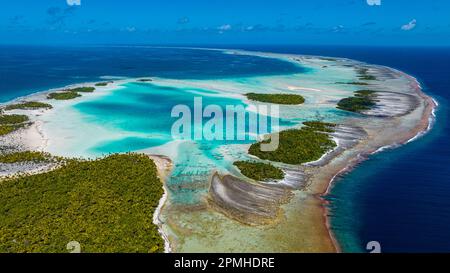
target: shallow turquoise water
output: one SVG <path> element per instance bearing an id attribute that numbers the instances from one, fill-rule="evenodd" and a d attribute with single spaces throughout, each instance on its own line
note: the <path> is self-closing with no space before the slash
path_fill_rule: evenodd
<path id="1" fill-rule="evenodd" d="M 162 140 L 165 136 L 170 142 L 171 126 L 176 119 L 171 117 L 172 108 L 177 105 L 186 105 L 193 108 L 194 97 L 199 96 L 192 93 L 193 91 L 198 92 L 203 92 L 205 95 L 215 93 L 215 91 L 194 89 L 180 89 L 171 87 L 159 86 L 153 84 L 135 83 L 124 84 L 124 88 L 113 92 L 109 95 L 92 101 L 82 102 L 76 105 L 75 108 L 84 114 L 92 117 L 92 122 L 126 131 L 142 133 L 148 136 L 156 135 Z M 243 104 L 240 100 L 234 99 L 203 96 L 203 100 L 204 104 L 216 104 L 222 106 Z M 134 146 L 130 146 L 130 150 L 134 150 Z"/>
<path id="2" fill-rule="evenodd" d="M 172 108 L 177 105 L 185 105 L 194 110 L 194 98 L 201 96 L 203 107 L 210 105 L 216 105 L 225 110 L 227 106 L 248 106 L 241 99 L 221 96 L 217 96 L 218 91 L 187 87 L 181 88 L 163 86 L 151 83 L 143 83 L 131 82 L 124 85 L 120 88 L 106 95 L 76 104 L 74 108 L 83 115 L 85 122 L 98 125 L 121 133 L 123 137 L 118 139 L 102 141 L 89 149 L 92 154 L 100 155 L 119 152 L 132 152 L 156 147 L 166 144 L 170 145 L 174 139 L 171 134 L 172 124 L 178 119 L 171 116 Z M 174 170 L 167 184 L 170 190 L 177 193 L 171 196 L 173 202 L 188 204 L 194 204 L 198 202 L 207 189 L 205 186 L 209 177 L 213 170 L 226 172 L 233 164 L 224 158 L 223 150 L 227 145 L 236 144 L 249 144 L 253 142 L 249 135 L 249 117 L 247 114 L 246 119 L 246 140 L 215 140 L 211 141 L 187 139 L 176 147 L 176 154 L 174 158 Z M 281 119 L 280 126 L 295 126 L 298 121 Z M 269 118 L 265 116 L 268 120 L 268 132 L 271 132 L 271 123 Z M 223 131 L 225 137 L 227 129 L 224 125 Z M 209 119 L 204 119 L 204 123 Z M 243 152 L 242 156 L 246 156 Z"/>
<path id="3" fill-rule="evenodd" d="M 381 242 L 383 251 L 394 252 L 432 251 L 450 251 L 450 210 L 450 189 L 448 181 L 450 160 L 448 115 L 450 56 L 448 48 L 415 48 L 332 47 L 322 46 L 301 47 L 295 46 L 257 46 L 249 49 L 260 51 L 346 57 L 394 67 L 418 77 L 433 94 L 442 96 L 437 124 L 431 133 L 424 138 L 401 148 L 375 155 L 342 178 L 336 185 L 328 198 L 331 202 L 331 226 L 344 251 L 356 252 L 365 251 L 365 246 L 368 241 L 376 240 Z M 226 54 L 216 51 L 119 47 L 59 48 L 5 46 L 0 52 L 0 74 L 5 76 L 0 83 L 0 101 L 4 102 L 20 96 L 73 83 L 104 80 L 102 76 L 142 77 L 147 76 L 177 79 L 215 79 L 244 85 L 249 91 L 262 92 L 272 92 L 285 89 L 272 89 L 272 85 L 261 81 L 257 76 L 277 75 L 276 82 L 287 82 L 320 89 L 326 89 L 335 82 L 349 80 L 351 75 L 340 70 L 324 69 L 314 70 L 271 58 Z M 50 132 L 55 132 L 52 153 L 65 156 L 88 156 L 108 153 L 133 151 L 161 145 L 170 141 L 170 115 L 158 113 L 162 109 L 165 114 L 170 101 L 192 101 L 184 90 L 169 88 L 154 88 L 147 84 L 133 83 L 104 97 L 75 105 L 81 116 L 72 116 L 72 111 L 62 111 L 70 115 L 65 116 L 59 112 L 60 118 L 54 116 L 44 124 Z M 184 204 L 198 202 L 206 191 L 205 182 L 213 170 L 230 170 L 231 161 L 223 157 L 231 154 L 232 158 L 246 157 L 241 149 L 219 144 L 186 142 L 179 146 L 173 175 L 168 183 L 172 201 Z M 320 116 L 329 121 L 337 122 L 348 115 L 341 111 L 315 103 L 324 93 L 304 92 L 306 100 L 317 109 L 289 109 L 289 119 L 283 125 L 291 125 Z M 205 96 L 218 94 L 213 90 L 200 90 L 190 89 L 194 92 L 202 92 Z M 91 123 L 99 127 L 109 127 L 112 131 L 92 130 Z M 307 76 L 319 75 L 312 83 Z M 223 98 L 211 98 L 209 100 L 221 102 Z M 351 86 L 341 86 L 350 92 Z M 239 99 L 232 102 L 242 103 Z M 47 68 L 43 74 L 42 67 Z"/>
<path id="4" fill-rule="evenodd" d="M 162 145 L 167 142 L 167 138 L 153 138 L 127 137 L 120 140 L 114 141 L 108 141 L 103 144 L 100 144 L 91 150 L 95 152 L 104 153 L 124 153 L 129 152 L 133 150 L 138 150 Z"/>
<path id="5" fill-rule="evenodd" d="M 242 100 L 220 96 L 209 96 L 218 92 L 194 88 L 181 88 L 169 87 L 146 83 L 127 83 L 121 88 L 105 96 L 92 100 L 79 103 L 74 106 L 85 117 L 88 122 L 124 132 L 127 136 L 122 139 L 101 143 L 91 150 L 105 153 L 134 151 L 161 145 L 174 140 L 171 133 L 172 125 L 178 118 L 171 116 L 173 107 L 179 105 L 186 105 L 194 113 L 194 98 L 202 98 L 203 107 L 210 105 L 218 105 L 224 112 L 227 106 L 248 106 Z M 220 140 L 208 141 L 210 145 L 251 143 L 248 134 L 245 141 L 235 140 Z M 293 122 L 286 120 L 280 120 L 280 126 L 293 126 Z M 246 115 L 246 133 L 249 129 L 249 117 Z M 138 135 L 140 137 L 129 137 L 129 134 Z M 204 118 L 203 125 L 207 122 L 209 118 Z M 192 117 L 192 126 L 198 126 L 194 122 Z M 270 133 L 270 119 L 267 118 L 269 127 Z M 224 137 L 226 134 L 226 126 L 224 126 Z M 192 138 L 194 133 L 192 128 Z"/>
<path id="6" fill-rule="evenodd" d="M 294 62 L 289 65 L 298 66 L 299 70 L 289 71 L 282 75 L 244 75 L 232 77 L 229 75 L 220 79 L 214 77 L 198 80 L 180 80 L 156 78 L 151 82 L 132 81 L 121 84 L 119 88 L 107 91 L 98 90 L 91 95 L 87 95 L 76 104 L 62 105 L 59 116 L 49 117 L 47 125 L 56 139 L 52 146 L 55 152 L 65 156 L 70 155 L 95 157 L 113 153 L 138 152 L 168 156 L 173 160 L 174 169 L 166 183 L 172 204 L 198 204 L 202 202 L 208 189 L 208 181 L 213 172 L 240 174 L 233 165 L 233 161 L 253 159 L 247 154 L 248 145 L 256 141 L 255 134 L 264 134 L 297 126 L 305 121 L 321 119 L 331 122 L 336 122 L 348 116 L 345 112 L 335 109 L 335 101 L 352 92 L 351 86 L 336 90 L 333 82 L 351 80 L 355 72 L 350 68 L 336 66 L 325 70 L 305 67 Z M 233 128 L 227 128 L 228 117 L 224 114 L 227 106 L 239 106 L 246 109 L 244 140 L 216 140 L 194 139 L 195 131 L 205 125 L 211 118 L 205 118 L 198 124 L 191 120 L 191 137 L 178 142 L 172 135 L 172 126 L 179 118 L 174 118 L 171 114 L 174 106 L 181 105 L 186 106 L 194 114 L 194 101 L 201 96 L 203 108 L 214 105 L 223 111 L 224 116 L 219 118 L 224 128 L 215 128 L 216 132 L 222 130 L 222 135 L 227 136 L 230 131 L 237 131 L 237 120 Z M 280 106 L 279 128 L 272 128 L 271 120 L 268 116 L 256 115 L 267 121 L 268 128 L 254 132 L 250 127 L 250 114 L 254 105 L 249 105 L 243 94 L 251 92 L 266 93 L 288 92 L 300 94 L 305 97 L 306 103 L 299 106 Z M 67 119 L 71 120 L 72 124 L 66 124 Z M 270 110 L 266 115 L 271 116 Z"/>

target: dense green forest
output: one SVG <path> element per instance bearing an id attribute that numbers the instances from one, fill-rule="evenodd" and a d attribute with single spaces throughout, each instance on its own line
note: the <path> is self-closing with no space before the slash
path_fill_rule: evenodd
<path id="1" fill-rule="evenodd" d="M 78 88 L 74 88 L 66 90 L 64 91 L 77 92 L 85 92 L 90 93 L 95 91 L 95 87 L 76 87 Z"/>
<path id="2" fill-rule="evenodd" d="M 30 119 L 25 115 L 4 115 L 0 113 L 0 136 L 2 136 L 10 133 L 26 125 L 25 122 L 26 122 Z"/>
<path id="3" fill-rule="evenodd" d="M 47 109 L 51 109 L 52 107 L 52 105 L 46 103 L 38 102 L 21 102 L 23 103 L 13 104 L 9 105 L 5 107 L 5 110 L 13 110 L 20 109 L 24 110 L 31 109 L 38 109 L 42 108 Z"/>
<path id="4" fill-rule="evenodd" d="M 258 162 L 240 161 L 236 161 L 238 162 L 234 162 L 234 165 L 239 168 L 242 174 L 248 177 L 257 181 L 280 180 L 284 178 L 284 174 L 282 170 L 270 164 Z"/>
<path id="5" fill-rule="evenodd" d="M 90 93 L 95 91 L 95 87 L 76 87 L 78 88 L 67 89 L 62 92 L 56 92 L 48 94 L 47 98 L 49 99 L 62 100 L 70 100 L 81 96 L 78 92 L 85 93 Z"/>
<path id="6" fill-rule="evenodd" d="M 249 100 L 276 104 L 295 105 L 304 104 L 305 100 L 302 96 L 293 94 L 266 94 L 248 93 L 246 95 Z"/>
<path id="7" fill-rule="evenodd" d="M 336 124 L 332 123 L 323 122 L 319 121 L 310 121 L 302 123 L 307 126 L 302 128 L 306 130 L 313 130 L 323 132 L 327 132 L 329 133 L 334 132 L 334 127 L 336 127 Z"/>
<path id="8" fill-rule="evenodd" d="M 337 108 L 343 110 L 360 113 L 361 111 L 368 110 L 372 108 L 376 105 L 376 95 L 375 91 L 369 90 L 360 90 L 355 92 L 353 97 L 345 98 L 338 102 Z"/>
<path id="9" fill-rule="evenodd" d="M 23 123 L 29 120 L 28 116 L 24 115 L 0 115 L 0 125 L 10 125 Z"/>
<path id="10" fill-rule="evenodd" d="M 164 242 L 151 218 L 163 193 L 162 185 L 157 175 L 156 166 L 147 155 L 127 154 L 125 155 L 112 155 L 103 159 L 88 161 L 68 160 L 64 167 L 45 173 L 0 180 L 0 242 L 0 252 L 68 252 L 66 247 L 69 242 L 76 241 L 80 243 L 82 252 L 143 252 L 163 252 Z"/>
<path id="11" fill-rule="evenodd" d="M 6 135 L 18 129 L 19 128 L 18 126 L 8 125 L 0 125 L 0 136 Z"/>
<path id="12" fill-rule="evenodd" d="M 68 100 L 76 98 L 82 96 L 76 92 L 68 91 L 64 91 L 66 92 L 57 92 L 48 94 L 47 98 L 49 99 L 62 100 Z"/>
<path id="13" fill-rule="evenodd" d="M 308 126 L 307 122 L 303 128 L 286 130 L 279 133 L 279 138 L 280 142 L 277 150 L 269 152 L 265 152 L 261 151 L 261 144 L 265 142 L 256 143 L 250 146 L 249 153 L 262 159 L 271 161 L 297 165 L 300 164 L 317 160 L 321 158 L 325 153 L 336 147 L 336 143 L 331 138 L 331 137 L 323 131 L 332 132 L 334 126 L 317 121 L 310 123 L 313 126 Z"/>

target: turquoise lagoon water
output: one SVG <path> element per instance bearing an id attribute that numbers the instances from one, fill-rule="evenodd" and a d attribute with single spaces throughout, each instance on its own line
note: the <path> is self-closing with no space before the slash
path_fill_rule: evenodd
<path id="1" fill-rule="evenodd" d="M 105 153 L 134 151 L 162 145 L 174 140 L 171 131 L 171 126 L 178 118 L 171 116 L 172 108 L 177 105 L 186 105 L 194 112 L 194 99 L 201 97 L 203 106 L 218 105 L 224 112 L 227 106 L 240 106 L 247 107 L 248 105 L 238 98 L 230 98 L 222 96 L 217 96 L 218 92 L 196 88 L 177 88 L 145 83 L 138 83 L 132 82 L 123 85 L 121 89 L 117 90 L 106 96 L 97 99 L 79 103 L 74 106 L 85 117 L 87 122 L 94 123 L 132 134 L 139 134 L 146 137 L 126 137 L 119 140 L 104 142 L 92 148 L 93 153 Z M 211 142 L 216 145 L 229 144 L 246 144 L 252 142 L 247 133 L 245 141 L 234 140 L 215 140 Z M 295 122 L 280 118 L 280 126 L 288 127 L 296 124 Z M 271 121 L 269 117 L 265 117 L 268 122 L 268 132 L 271 132 Z M 246 133 L 249 129 L 249 116 L 246 115 Z M 204 118 L 203 124 L 210 119 Z M 226 128 L 224 128 L 224 136 L 226 133 Z M 192 121 L 192 126 L 196 125 Z"/>
<path id="2" fill-rule="evenodd" d="M 121 132 L 125 136 L 119 139 L 101 141 L 90 149 L 90 154 L 98 155 L 146 150 L 166 144 L 168 149 L 177 149 L 176 156 L 171 155 L 175 166 L 171 177 L 167 184 L 172 191 L 176 191 L 172 201 L 176 201 L 193 204 L 198 202 L 207 189 L 204 186 L 213 170 L 225 171 L 232 169 L 231 162 L 225 159 L 224 150 L 227 145 L 234 144 L 248 144 L 254 142 L 247 133 L 245 140 L 215 140 L 211 141 L 190 139 L 175 143 L 171 133 L 172 124 L 178 119 L 171 116 L 172 108 L 177 105 L 185 105 L 194 110 L 194 98 L 201 96 L 203 105 L 216 105 L 225 110 L 227 106 L 248 106 L 242 99 L 220 96 L 217 91 L 187 87 L 181 88 L 158 85 L 151 83 L 130 82 L 125 84 L 120 88 L 104 96 L 76 104 L 73 107 L 82 114 L 86 122 Z M 280 118 L 280 126 L 287 127 L 294 126 L 298 122 Z M 234 157 L 246 156 L 245 149 L 226 150 L 230 153 L 234 153 Z M 249 132 L 249 116 L 246 115 L 246 132 Z M 268 120 L 268 132 L 271 132 L 271 123 L 269 117 L 262 117 Z M 226 133 L 226 126 L 224 126 L 224 136 Z"/>
<path id="3" fill-rule="evenodd" d="M 64 156 L 98 157 L 112 153 L 141 152 L 170 156 L 174 165 L 173 171 L 166 184 L 171 193 L 170 198 L 171 203 L 186 204 L 198 204 L 203 199 L 208 188 L 208 181 L 213 172 L 240 174 L 232 164 L 235 160 L 249 159 L 247 152 L 249 144 L 255 141 L 247 136 L 245 141 L 213 140 L 175 140 L 171 133 L 172 125 L 179 118 L 171 118 L 171 112 L 175 105 L 186 105 L 193 111 L 194 98 L 201 97 L 203 105 L 216 105 L 224 110 L 228 106 L 249 106 L 243 94 L 250 92 L 267 93 L 282 92 L 299 93 L 305 97 L 306 103 L 300 106 L 283 106 L 280 110 L 280 129 L 296 126 L 307 120 L 322 119 L 332 122 L 338 122 L 348 114 L 335 108 L 335 102 L 353 91 L 350 85 L 336 89 L 335 82 L 352 80 L 355 74 L 351 67 L 334 66 L 331 62 L 326 70 L 322 69 L 322 63 L 305 67 L 295 62 L 290 62 L 277 59 L 243 55 L 227 54 L 202 50 L 179 50 L 180 55 L 172 55 L 168 57 L 170 62 L 158 59 L 161 66 L 160 72 L 153 66 L 154 82 L 127 81 L 114 90 L 105 91 L 100 88 L 92 94 L 85 94 L 79 101 L 55 103 L 56 112 L 45 118 L 44 126 L 51 135 L 50 140 L 54 142 L 49 147 L 49 152 Z M 152 51 L 146 50 L 145 54 L 160 58 L 169 52 L 158 50 Z M 139 62 L 141 75 L 145 75 L 143 68 L 151 64 Z M 204 67 L 196 64 L 207 59 L 212 63 Z M 184 72 L 178 57 L 186 53 L 182 66 L 186 67 Z M 248 116 L 246 116 L 246 133 L 250 132 Z M 177 71 L 169 72 L 170 67 L 176 67 Z M 271 132 L 270 121 L 267 133 Z M 199 128 L 198 124 L 193 124 L 193 128 Z M 224 136 L 228 132 L 224 126 Z"/>
<path id="4" fill-rule="evenodd" d="M 177 105 L 185 105 L 194 111 L 194 98 L 201 97 L 203 106 L 216 105 L 225 111 L 227 106 L 249 106 L 245 101 L 245 97 L 236 94 L 232 96 L 213 90 L 187 86 L 179 87 L 166 86 L 156 83 L 127 82 L 108 94 L 83 101 L 73 105 L 74 109 L 81 114 L 84 123 L 93 124 L 115 132 L 120 132 L 120 137 L 113 139 L 98 137 L 99 141 L 89 149 L 89 154 L 99 156 L 111 153 L 117 153 L 143 151 L 155 154 L 164 154 L 169 150 L 168 154 L 174 162 L 174 168 L 172 174 L 167 182 L 167 186 L 171 192 L 176 193 L 171 195 L 171 202 L 182 204 L 195 204 L 201 201 L 207 190 L 208 179 L 215 170 L 224 173 L 230 172 L 236 174 L 236 170 L 232 165 L 233 161 L 243 159 L 249 159 L 246 145 L 254 142 L 249 135 L 249 116 L 247 111 L 246 120 L 246 140 L 215 140 L 211 141 L 190 139 L 176 142 L 171 133 L 172 125 L 178 118 L 171 117 L 172 108 Z M 328 120 L 336 120 L 345 116 L 342 112 L 331 107 L 315 107 L 313 110 L 303 106 L 290 106 L 281 109 L 281 116 L 278 129 L 296 126 L 304 121 L 326 116 Z M 246 85 L 248 89 L 263 85 L 260 80 L 252 79 L 236 78 L 236 83 Z M 261 116 L 268 121 L 268 133 L 273 130 L 270 117 Z M 227 84 L 232 83 L 233 79 L 226 79 Z M 223 135 L 227 134 L 225 125 Z M 204 123 L 209 119 L 203 119 Z M 237 122 L 234 128 L 236 130 Z"/>
<path id="5" fill-rule="evenodd" d="M 99 124 L 133 134 L 137 133 L 146 137 L 128 137 L 115 141 L 111 141 L 92 148 L 93 151 L 104 153 L 133 151 L 160 145 L 172 141 L 171 127 L 177 118 L 171 117 L 172 108 L 177 105 L 185 105 L 193 110 L 194 98 L 203 94 L 202 99 L 204 105 L 214 104 L 225 108 L 226 105 L 245 105 L 242 101 L 237 99 L 210 96 L 208 95 L 218 93 L 213 91 L 188 88 L 180 88 L 161 86 L 145 83 L 131 83 L 123 84 L 123 88 L 113 92 L 109 95 L 98 99 L 77 104 L 74 107 L 84 115 L 91 118 L 90 122 Z"/>
<path id="6" fill-rule="evenodd" d="M 246 49 L 258 51 L 345 57 L 397 68 L 419 78 L 429 93 L 437 97 L 440 103 L 436 124 L 432 132 L 420 140 L 400 148 L 375 155 L 339 180 L 328 197 L 331 202 L 331 227 L 345 252 L 364 251 L 368 241 L 379 240 L 384 252 L 450 252 L 450 240 L 450 189 L 448 181 L 450 174 L 449 137 L 450 127 L 448 122 L 450 54 L 449 48 L 414 48 L 311 46 L 252 46 Z M 274 59 L 227 54 L 216 51 L 169 49 L 141 47 L 80 47 L 62 48 L 52 47 L 2 46 L 0 52 L 0 102 L 5 102 L 21 96 L 74 83 L 105 80 L 103 76 L 141 77 L 147 76 L 177 79 L 226 79 L 230 84 L 239 83 L 251 88 L 247 91 L 268 91 L 259 89 L 264 84 L 253 76 L 277 75 L 277 80 L 286 82 L 297 79 L 324 74 L 313 84 L 317 88 L 327 88 L 328 84 L 350 79 L 350 75 L 344 75 L 342 71 L 318 70 L 306 74 L 307 69 Z M 148 134 L 149 130 L 134 123 L 135 114 L 127 110 L 129 116 L 116 113 L 135 106 L 123 103 L 127 100 L 134 103 L 144 110 L 142 102 L 127 96 L 124 92 L 133 91 L 134 87 L 116 91 L 110 95 L 75 106 L 86 122 L 108 127 L 121 131 L 121 127 L 129 130 L 103 138 L 101 129 L 97 134 L 88 132 L 88 137 L 101 140 L 88 147 L 98 155 L 111 152 L 139 150 L 170 142 L 167 135 L 155 130 L 153 135 Z M 188 142 L 178 146 L 175 170 L 168 184 L 170 190 L 177 195 L 170 195 L 174 201 L 188 203 L 201 198 L 204 191 L 204 179 L 215 169 L 226 169 L 232 159 L 244 154 L 241 149 L 232 145 L 220 145 L 211 149 L 207 144 Z M 313 104 L 312 109 L 291 109 L 288 121 L 297 122 L 313 118 L 317 114 L 325 116 L 327 120 L 339 120 L 344 113 L 327 106 Z M 125 107 L 120 110 L 109 104 L 114 113 L 100 109 L 103 99 Z M 80 148 L 80 153 L 73 153 L 75 145 L 66 145 L 58 151 L 68 150 L 67 154 L 81 155 L 86 151 Z M 304 93 L 308 102 L 314 102 L 325 94 Z M 182 184 L 185 174 L 199 179 L 200 183 Z M 62 117 L 60 122 L 52 116 L 53 129 L 60 127 L 67 119 Z M 86 123 L 79 122 L 74 124 L 75 130 Z M 95 117 L 96 111 L 103 114 Z M 302 81 L 303 87 L 309 82 Z"/>

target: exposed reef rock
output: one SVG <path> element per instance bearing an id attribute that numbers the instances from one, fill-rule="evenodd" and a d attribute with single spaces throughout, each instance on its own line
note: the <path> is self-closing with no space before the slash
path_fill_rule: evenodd
<path id="1" fill-rule="evenodd" d="M 376 91 L 376 106 L 369 110 L 362 111 L 363 114 L 372 116 L 385 117 L 393 117 L 402 116 L 407 114 L 414 110 L 418 105 L 418 99 L 411 95 L 394 92 L 380 92 Z"/>
<path id="2" fill-rule="evenodd" d="M 375 76 L 378 80 L 374 81 L 370 81 L 370 86 L 366 88 L 375 91 L 376 99 L 376 105 L 371 109 L 362 111 L 361 113 L 369 116 L 382 117 L 396 117 L 403 116 L 410 113 L 419 106 L 419 100 L 416 95 L 408 94 L 402 92 L 398 92 L 398 86 L 395 86 L 397 81 L 401 75 L 401 73 L 395 70 L 381 66 L 364 66 L 363 68 L 367 69 L 368 73 Z"/>
<path id="3" fill-rule="evenodd" d="M 281 167 L 285 173 L 285 178 L 277 183 L 250 182 L 230 175 L 225 176 L 222 178 L 217 174 L 213 175 L 209 192 L 209 203 L 219 211 L 232 218 L 249 225 L 257 225 L 270 223 L 276 220 L 282 211 L 280 206 L 288 201 L 292 195 L 292 190 L 300 190 L 304 188 L 308 179 L 304 171 L 305 167 L 313 167 L 322 166 L 330 161 L 341 152 L 354 146 L 362 139 L 367 138 L 367 134 L 362 128 L 340 125 L 335 128 L 334 132 L 329 134 L 337 141 L 338 145 L 334 150 L 325 155 L 318 161 L 303 165 L 295 166 L 285 165 Z"/>
<path id="4" fill-rule="evenodd" d="M 229 175 L 222 178 L 216 173 L 211 180 L 209 199 L 209 203 L 215 208 L 226 215 L 247 225 L 257 225 L 270 223 L 280 214 L 281 210 L 280 205 L 287 202 L 292 195 L 289 189 L 275 184 L 251 183 Z"/>
<path id="5" fill-rule="evenodd" d="M 307 178 L 305 174 L 302 166 L 285 166 L 287 167 L 282 167 L 283 171 L 285 174 L 285 178 L 277 183 L 277 186 L 282 187 L 283 187 L 294 190 L 299 190 L 303 188 L 304 188 Z"/>
<path id="6" fill-rule="evenodd" d="M 323 156 L 322 158 L 317 161 L 305 164 L 307 166 L 312 166 L 317 167 L 322 166 L 328 163 L 339 154 L 346 150 L 351 148 L 355 146 L 361 140 L 367 137 L 367 133 L 362 128 L 358 127 L 351 126 L 345 125 L 339 125 L 334 128 L 334 132 L 329 134 L 336 140 L 337 147 L 332 151 Z"/>

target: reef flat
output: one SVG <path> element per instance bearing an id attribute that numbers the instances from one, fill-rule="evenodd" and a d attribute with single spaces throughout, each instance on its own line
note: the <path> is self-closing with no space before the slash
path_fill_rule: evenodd
<path id="1" fill-rule="evenodd" d="M 51 104 L 52 108 L 27 110 L 30 124 L 2 137 L 3 150 L 16 149 L 45 151 L 57 156 L 98 158 L 113 152 L 136 152 L 162 156 L 170 160 L 172 166 L 164 179 L 166 191 L 157 221 L 162 235 L 171 245 L 165 248 L 177 252 L 330 252 L 339 251 L 339 246 L 328 229 L 326 203 L 322 198 L 328 191 L 331 183 L 336 176 L 349 170 L 368 155 L 381 149 L 405 143 L 428 129 L 435 105 L 432 99 L 424 94 L 415 79 L 397 70 L 347 59 L 225 50 L 223 54 L 246 55 L 277 59 L 303 67 L 306 72 L 294 74 L 194 80 L 184 79 L 152 78 L 143 82 L 142 78 L 118 80 L 107 85 L 92 83 L 71 86 L 34 95 L 21 100 Z M 285 94 L 301 96 L 303 103 L 280 105 L 281 130 L 307 130 L 305 122 L 318 121 L 335 124 L 331 130 L 319 129 L 320 134 L 334 143 L 306 160 L 297 162 L 272 161 L 248 153 L 253 143 L 238 143 L 173 140 L 170 135 L 170 109 L 178 103 L 190 103 L 196 95 L 202 97 L 205 104 L 243 105 L 250 113 L 255 106 L 265 102 L 250 101 L 246 94 L 259 94 Z M 278 181 L 256 181 L 246 177 L 232 164 L 237 161 L 252 161 L 268 163 L 283 171 L 285 177 Z M 355 112 L 338 108 L 339 101 L 356 96 L 362 90 L 370 90 L 374 100 L 368 107 Z M 46 96 L 59 90 L 73 90 L 93 85 L 97 86 L 95 92 L 85 92 L 80 96 L 69 95 L 70 100 L 51 100 Z M 0 169 L 9 174 L 24 169 L 19 165 L 15 166 L 0 164 Z M 24 114 L 24 110 L 5 107 L 6 114 Z M 28 172 L 42 172 L 45 166 L 26 166 Z"/>

